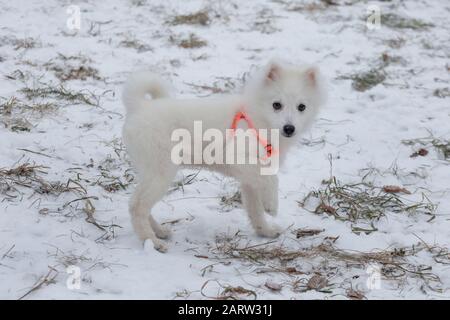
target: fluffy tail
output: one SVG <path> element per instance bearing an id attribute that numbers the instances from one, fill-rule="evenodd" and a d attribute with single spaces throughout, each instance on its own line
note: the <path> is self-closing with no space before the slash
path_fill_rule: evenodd
<path id="1" fill-rule="evenodd" d="M 170 96 L 167 84 L 157 75 L 150 72 L 140 72 L 132 75 L 129 79 L 125 85 L 122 97 L 123 102 L 129 114 L 140 108 L 141 103 L 146 100 L 145 98 L 146 94 L 150 94 L 153 99 L 157 99 L 166 97 Z"/>

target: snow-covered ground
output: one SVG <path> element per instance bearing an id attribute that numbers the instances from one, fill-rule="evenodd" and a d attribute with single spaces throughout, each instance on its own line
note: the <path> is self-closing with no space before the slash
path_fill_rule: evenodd
<path id="1" fill-rule="evenodd" d="M 220 297 L 290 299 L 318 299 L 450 298 L 450 182 L 450 104 L 450 55 L 449 4 L 444 1 L 361 1 L 351 0 L 315 1 L 175 1 L 170 0 L 56 1 L 17 0 L 0 2 L 0 199 L 0 298 L 13 299 L 132 299 L 184 299 Z M 213 173 L 184 171 L 166 198 L 154 208 L 154 216 L 173 230 L 167 254 L 143 250 L 131 227 L 127 209 L 129 197 L 134 187 L 133 175 L 120 139 L 124 112 L 120 99 L 121 86 L 130 72 L 145 66 L 169 78 L 180 96 L 203 96 L 219 92 L 237 91 L 245 72 L 277 55 L 294 63 L 305 61 L 317 63 L 329 79 L 330 99 L 313 128 L 303 137 L 280 172 L 280 212 L 274 220 L 286 229 L 281 237 L 272 242 L 255 236 L 235 194 L 239 186 L 233 181 Z M 344 211 L 335 212 L 340 203 L 326 201 L 321 214 L 313 212 L 318 204 L 299 205 L 309 192 L 334 187 L 321 182 L 334 176 L 341 185 L 364 182 L 358 201 L 364 201 L 366 192 L 399 200 L 397 213 L 378 202 L 373 204 L 375 216 L 352 221 Z M 81 31 L 67 28 L 67 9 L 73 4 L 80 7 Z M 381 27 L 371 30 L 366 25 L 369 4 L 381 8 Z M 412 193 L 388 193 L 382 186 L 398 186 Z M 70 284 L 80 270 L 81 288 Z M 381 82 L 370 88 L 370 81 Z"/>

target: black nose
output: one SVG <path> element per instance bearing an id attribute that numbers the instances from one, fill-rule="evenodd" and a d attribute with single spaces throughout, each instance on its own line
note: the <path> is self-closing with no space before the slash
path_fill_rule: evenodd
<path id="1" fill-rule="evenodd" d="M 295 129 L 295 126 L 288 124 L 289 125 L 284 125 L 283 129 L 283 133 L 284 132 L 286 136 L 290 136 L 294 133 Z"/>

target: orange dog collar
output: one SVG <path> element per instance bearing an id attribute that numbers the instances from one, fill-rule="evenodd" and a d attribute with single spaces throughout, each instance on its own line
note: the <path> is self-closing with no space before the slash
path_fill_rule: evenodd
<path id="1" fill-rule="evenodd" d="M 237 128 L 238 123 L 242 120 L 246 121 L 248 128 L 252 130 L 256 136 L 258 143 L 262 145 L 266 151 L 266 155 L 261 159 L 265 160 L 270 157 L 274 155 L 277 151 L 276 150 L 272 148 L 272 145 L 268 143 L 268 141 L 261 137 L 255 127 L 252 121 L 247 114 L 242 111 L 238 111 L 235 115 L 232 122 L 231 129 L 233 130 L 233 134 Z"/>

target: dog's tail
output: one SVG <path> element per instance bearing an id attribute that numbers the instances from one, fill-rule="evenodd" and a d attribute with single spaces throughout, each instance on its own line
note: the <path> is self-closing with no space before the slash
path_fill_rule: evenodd
<path id="1" fill-rule="evenodd" d="M 150 72 L 139 72 L 132 75 L 127 82 L 124 89 L 122 96 L 122 100 L 126 108 L 128 113 L 132 113 L 139 108 L 143 101 L 145 101 L 145 95 L 150 94 L 153 99 L 157 99 L 167 97 L 171 96 L 170 95 L 167 85 L 162 78 L 155 74 Z"/>

